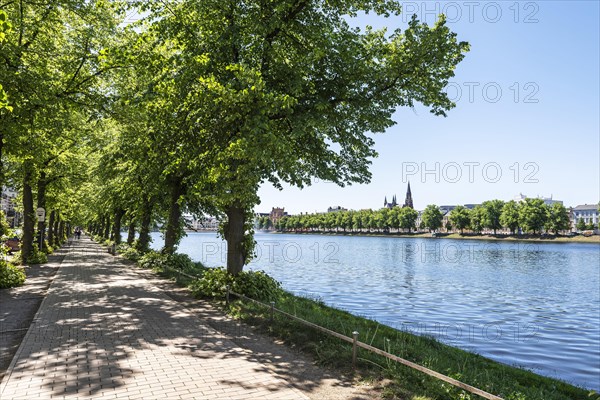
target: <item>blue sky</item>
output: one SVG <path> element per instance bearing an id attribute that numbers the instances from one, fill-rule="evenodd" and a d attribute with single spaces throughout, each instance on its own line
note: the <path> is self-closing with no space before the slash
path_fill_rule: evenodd
<path id="1" fill-rule="evenodd" d="M 600 169 L 599 62 L 600 10 L 598 1 L 487 1 L 427 2 L 403 2 L 404 10 L 413 10 L 421 19 L 433 24 L 436 10 L 446 11 L 451 29 L 471 44 L 471 50 L 458 68 L 447 91 L 457 105 L 446 118 L 433 116 L 423 107 L 398 110 L 394 117 L 397 124 L 386 132 L 374 136 L 379 157 L 373 160 L 371 183 L 342 188 L 330 183 L 317 181 L 310 187 L 300 190 L 291 186 L 279 191 L 267 183 L 260 188 L 261 203 L 255 210 L 266 213 L 274 206 L 284 207 L 291 213 L 323 211 L 329 206 L 338 205 L 351 209 L 380 208 L 386 195 L 389 199 L 395 194 L 403 202 L 408 179 L 411 183 L 415 208 L 422 209 L 427 205 L 478 203 L 493 198 L 508 200 L 521 193 L 531 196 L 552 196 L 570 206 L 586 203 L 597 203 L 600 199 Z M 378 20 L 364 15 L 357 23 L 392 29 L 405 26 L 406 16 Z"/>

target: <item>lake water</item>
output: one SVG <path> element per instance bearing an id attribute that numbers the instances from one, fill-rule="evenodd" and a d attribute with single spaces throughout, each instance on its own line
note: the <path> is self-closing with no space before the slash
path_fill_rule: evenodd
<path id="1" fill-rule="evenodd" d="M 296 294 L 320 297 L 326 304 L 377 320 L 384 324 L 416 333 L 431 335 L 446 343 L 484 355 L 498 361 L 527 368 L 544 375 L 555 377 L 586 388 L 600 390 L 600 246 L 595 244 L 503 242 L 443 239 L 274 234 L 258 233 L 256 237 L 258 256 L 247 268 L 264 271 L 282 283 L 284 288 Z M 192 233 L 183 239 L 177 250 L 208 266 L 226 265 L 226 245 L 213 233 Z M 154 233 L 153 247 L 160 248 L 163 242 L 160 234 Z"/>

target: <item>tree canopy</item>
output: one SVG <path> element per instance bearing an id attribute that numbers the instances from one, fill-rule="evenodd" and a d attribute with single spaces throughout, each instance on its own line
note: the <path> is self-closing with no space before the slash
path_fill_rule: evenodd
<path id="1" fill-rule="evenodd" d="M 119 243 L 122 224 L 127 224 L 130 233 L 140 229 L 139 248 L 147 248 L 149 226 L 157 222 L 165 227 L 165 252 L 174 252 L 183 233 L 184 212 L 217 214 L 223 222 L 221 231 L 228 244 L 227 269 L 238 274 L 253 255 L 253 209 L 260 201 L 256 190 L 267 181 L 280 188 L 284 182 L 299 187 L 309 186 L 314 177 L 345 185 L 370 182 L 370 161 L 375 157 L 373 134 L 382 133 L 397 122 L 392 117 L 396 109 L 421 104 L 440 117 L 455 106 L 444 90 L 469 47 L 450 31 L 442 14 L 432 27 L 412 17 L 406 26 L 388 31 L 353 27 L 353 18 L 364 12 L 386 17 L 401 14 L 399 1 L 281 1 L 276 4 L 254 0 L 249 1 L 109 2 L 52 0 L 49 4 L 8 2 L 0 16 L 1 53 L 0 58 L 0 107 L 7 108 L 9 99 L 13 111 L 1 110 L 1 183 L 19 187 L 23 194 L 24 228 L 24 254 L 30 253 L 35 228 L 33 211 L 36 206 L 53 210 L 54 219 L 91 227 Z M 390 211 L 390 220 L 395 228 L 413 230 L 417 217 L 413 211 Z M 123 24 L 124 12 L 133 7 L 144 15 L 136 24 Z M 348 218 L 341 224 L 348 230 L 365 222 Z M 383 227 L 389 216 L 375 221 Z M 45 224 L 38 224 L 37 230 L 47 230 Z"/>

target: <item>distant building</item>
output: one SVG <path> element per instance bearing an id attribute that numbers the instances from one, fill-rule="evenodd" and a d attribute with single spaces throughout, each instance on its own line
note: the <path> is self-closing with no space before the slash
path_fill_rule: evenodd
<path id="1" fill-rule="evenodd" d="M 329 213 L 333 212 L 348 211 L 347 209 L 340 206 L 336 206 L 332 207 L 328 207 L 327 212 Z"/>
<path id="2" fill-rule="evenodd" d="M 403 207 L 407 207 L 412 208 L 414 209 L 412 195 L 410 186 L 410 182 L 408 182 L 406 196 L 405 201 Z"/>
<path id="3" fill-rule="evenodd" d="M 554 200 L 552 195 L 549 197 L 538 196 L 537 198 L 543 200 L 545 205 L 550 206 L 555 203 L 563 204 L 563 201 L 558 200 Z M 521 193 L 518 193 L 520 194 L 516 196 L 512 199 L 518 203 L 524 201 L 529 197 Z"/>
<path id="4" fill-rule="evenodd" d="M 405 201 L 402 207 L 407 207 L 414 208 L 413 203 L 412 195 L 410 186 L 410 182 L 409 181 L 407 188 L 406 196 Z M 388 203 L 387 199 L 387 195 L 384 199 L 384 208 L 388 208 L 390 209 L 395 207 L 399 205 L 397 201 L 396 195 L 394 195 L 391 202 Z"/>
<path id="5" fill-rule="evenodd" d="M 387 196 L 385 197 L 384 202 L 384 208 L 388 208 L 390 209 L 396 206 L 397 205 L 396 196 L 397 195 L 394 195 L 391 203 L 388 203 L 387 198 Z"/>
<path id="6" fill-rule="evenodd" d="M 520 193 L 514 197 L 513 200 L 518 203 L 519 203 L 526 200 L 524 199 L 527 199 L 527 196 L 521 193 Z"/>
<path id="7" fill-rule="evenodd" d="M 574 229 L 578 223 L 582 218 L 586 224 L 592 223 L 596 226 L 598 225 L 599 219 L 598 205 L 596 204 L 591 205 L 586 204 L 582 205 L 578 205 L 572 209 L 572 225 Z"/>
<path id="8" fill-rule="evenodd" d="M 198 218 L 187 214 L 184 218 L 186 223 L 186 227 L 190 230 L 197 231 L 214 231 L 218 230 L 220 222 L 217 218 L 210 216 L 203 216 Z"/>
<path id="9" fill-rule="evenodd" d="M 276 225 L 281 218 L 288 215 L 284 210 L 284 208 L 273 207 L 269 215 L 269 217 L 274 227 Z"/>
<path id="10" fill-rule="evenodd" d="M 443 216 L 444 215 L 449 214 L 452 210 L 456 208 L 458 206 L 452 205 L 441 205 L 443 206 L 439 206 L 439 208 Z"/>

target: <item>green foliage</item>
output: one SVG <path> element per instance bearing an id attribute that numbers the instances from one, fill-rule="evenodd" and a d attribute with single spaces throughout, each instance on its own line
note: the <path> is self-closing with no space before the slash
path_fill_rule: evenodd
<path id="1" fill-rule="evenodd" d="M 504 204 L 500 217 L 500 221 L 503 226 L 508 228 L 511 232 L 511 234 L 515 234 L 520 225 L 519 220 L 519 207 L 517 203 L 513 200 L 512 200 Z"/>
<path id="2" fill-rule="evenodd" d="M 398 220 L 399 218 L 399 227 L 403 229 L 408 229 L 410 233 L 410 231 L 416 228 L 416 222 L 418 218 L 418 212 L 412 208 L 408 207 L 405 207 L 400 209 L 399 215 Z"/>
<path id="3" fill-rule="evenodd" d="M 519 225 L 527 232 L 532 232 L 533 234 L 540 233 L 546 223 L 548 216 L 547 207 L 542 199 L 536 199 L 528 198 L 519 204 Z"/>
<path id="4" fill-rule="evenodd" d="M 482 206 L 476 206 L 470 213 L 470 225 L 473 231 L 480 233 L 486 225 L 486 219 L 487 217 L 485 208 Z"/>
<path id="5" fill-rule="evenodd" d="M 13 287 L 22 285 L 25 282 L 26 276 L 22 269 L 3 260 L 0 260 L 0 289 Z"/>
<path id="6" fill-rule="evenodd" d="M 142 256 L 142 254 L 134 247 L 128 247 L 126 250 L 121 253 L 124 257 L 130 260 L 134 261 L 138 261 Z"/>
<path id="7" fill-rule="evenodd" d="M 434 205 L 428 205 L 422 214 L 422 221 L 425 227 L 427 227 L 430 231 L 434 231 L 438 229 L 442 226 L 443 216 L 438 206 Z"/>
<path id="8" fill-rule="evenodd" d="M 142 253 L 137 250 L 135 246 L 130 246 L 125 243 L 121 243 L 121 244 L 117 246 L 117 252 L 124 257 L 132 261 L 137 261 L 142 257 Z"/>
<path id="9" fill-rule="evenodd" d="M 46 241 L 44 241 L 43 246 L 43 252 L 48 255 L 50 255 L 54 253 L 54 247 L 49 245 Z"/>
<path id="10" fill-rule="evenodd" d="M 493 230 L 495 235 L 497 230 L 502 228 L 501 217 L 503 208 L 505 203 L 501 200 L 492 200 L 483 202 L 482 206 L 485 212 L 484 228 L 485 227 Z"/>
<path id="11" fill-rule="evenodd" d="M 4 241 L 7 237 L 12 236 L 12 230 L 11 230 L 5 215 L 3 211 L 0 211 L 0 239 L 1 237 Z"/>
<path id="12" fill-rule="evenodd" d="M 10 32 L 12 26 L 10 22 L 6 13 L 2 10 L 0 10 L 0 44 L 6 39 L 6 34 Z M 7 93 L 3 89 L 2 83 L 0 85 L 0 110 L 4 108 L 10 111 L 13 109 L 8 105 L 8 97 Z"/>
<path id="13" fill-rule="evenodd" d="M 282 294 L 280 283 L 275 280 L 262 271 L 244 271 L 235 276 L 230 274 L 223 268 L 210 268 L 205 270 L 201 278 L 190 285 L 190 288 L 195 295 L 200 297 L 221 298 L 225 298 L 225 288 L 228 284 L 232 291 L 245 295 L 253 299 L 264 301 L 272 301 Z"/>
<path id="14" fill-rule="evenodd" d="M 198 271 L 199 268 L 203 268 L 199 264 L 192 261 L 188 255 L 175 253 L 173 254 L 169 254 L 153 251 L 149 251 L 138 258 L 138 265 L 143 268 L 148 268 L 160 272 L 171 269 L 177 270 L 188 273 Z"/>
<path id="15" fill-rule="evenodd" d="M 12 27 L 11 23 L 8 19 L 8 15 L 2 10 L 0 10 L 0 43 L 2 43 L 5 39 L 6 38 L 6 34 L 10 32 Z"/>
<path id="16" fill-rule="evenodd" d="M 587 224 L 583 218 L 581 218 L 577 221 L 576 226 L 577 230 L 582 231 L 587 230 L 588 225 Z"/>
<path id="17" fill-rule="evenodd" d="M 570 221 L 567 209 L 560 203 L 554 203 L 549 207 L 547 209 L 547 216 L 546 229 L 556 234 L 560 231 L 569 229 L 570 225 Z"/>
<path id="18" fill-rule="evenodd" d="M 467 229 L 470 225 L 471 220 L 470 217 L 470 210 L 460 205 L 451 210 L 449 216 L 449 220 L 455 228 L 460 230 L 461 234 L 463 233 L 464 229 Z"/>
<path id="19" fill-rule="evenodd" d="M 162 271 L 163 268 L 166 264 L 166 260 L 168 256 L 159 252 L 153 251 L 149 251 L 142 255 L 138 261 L 138 265 L 143 268 L 150 269 L 158 271 Z"/>
<path id="20" fill-rule="evenodd" d="M 26 264 L 42 264 L 48 262 L 47 254 L 44 252 L 39 250 L 37 246 L 34 246 L 32 251 L 30 255 L 26 260 Z"/>
<path id="21" fill-rule="evenodd" d="M 14 258 L 15 262 L 19 264 L 25 264 L 29 265 L 34 264 L 42 264 L 48 262 L 47 254 L 44 252 L 39 250 L 37 245 L 33 246 L 32 250 L 28 258 L 25 260 L 22 259 L 22 252 L 17 252 Z"/>

